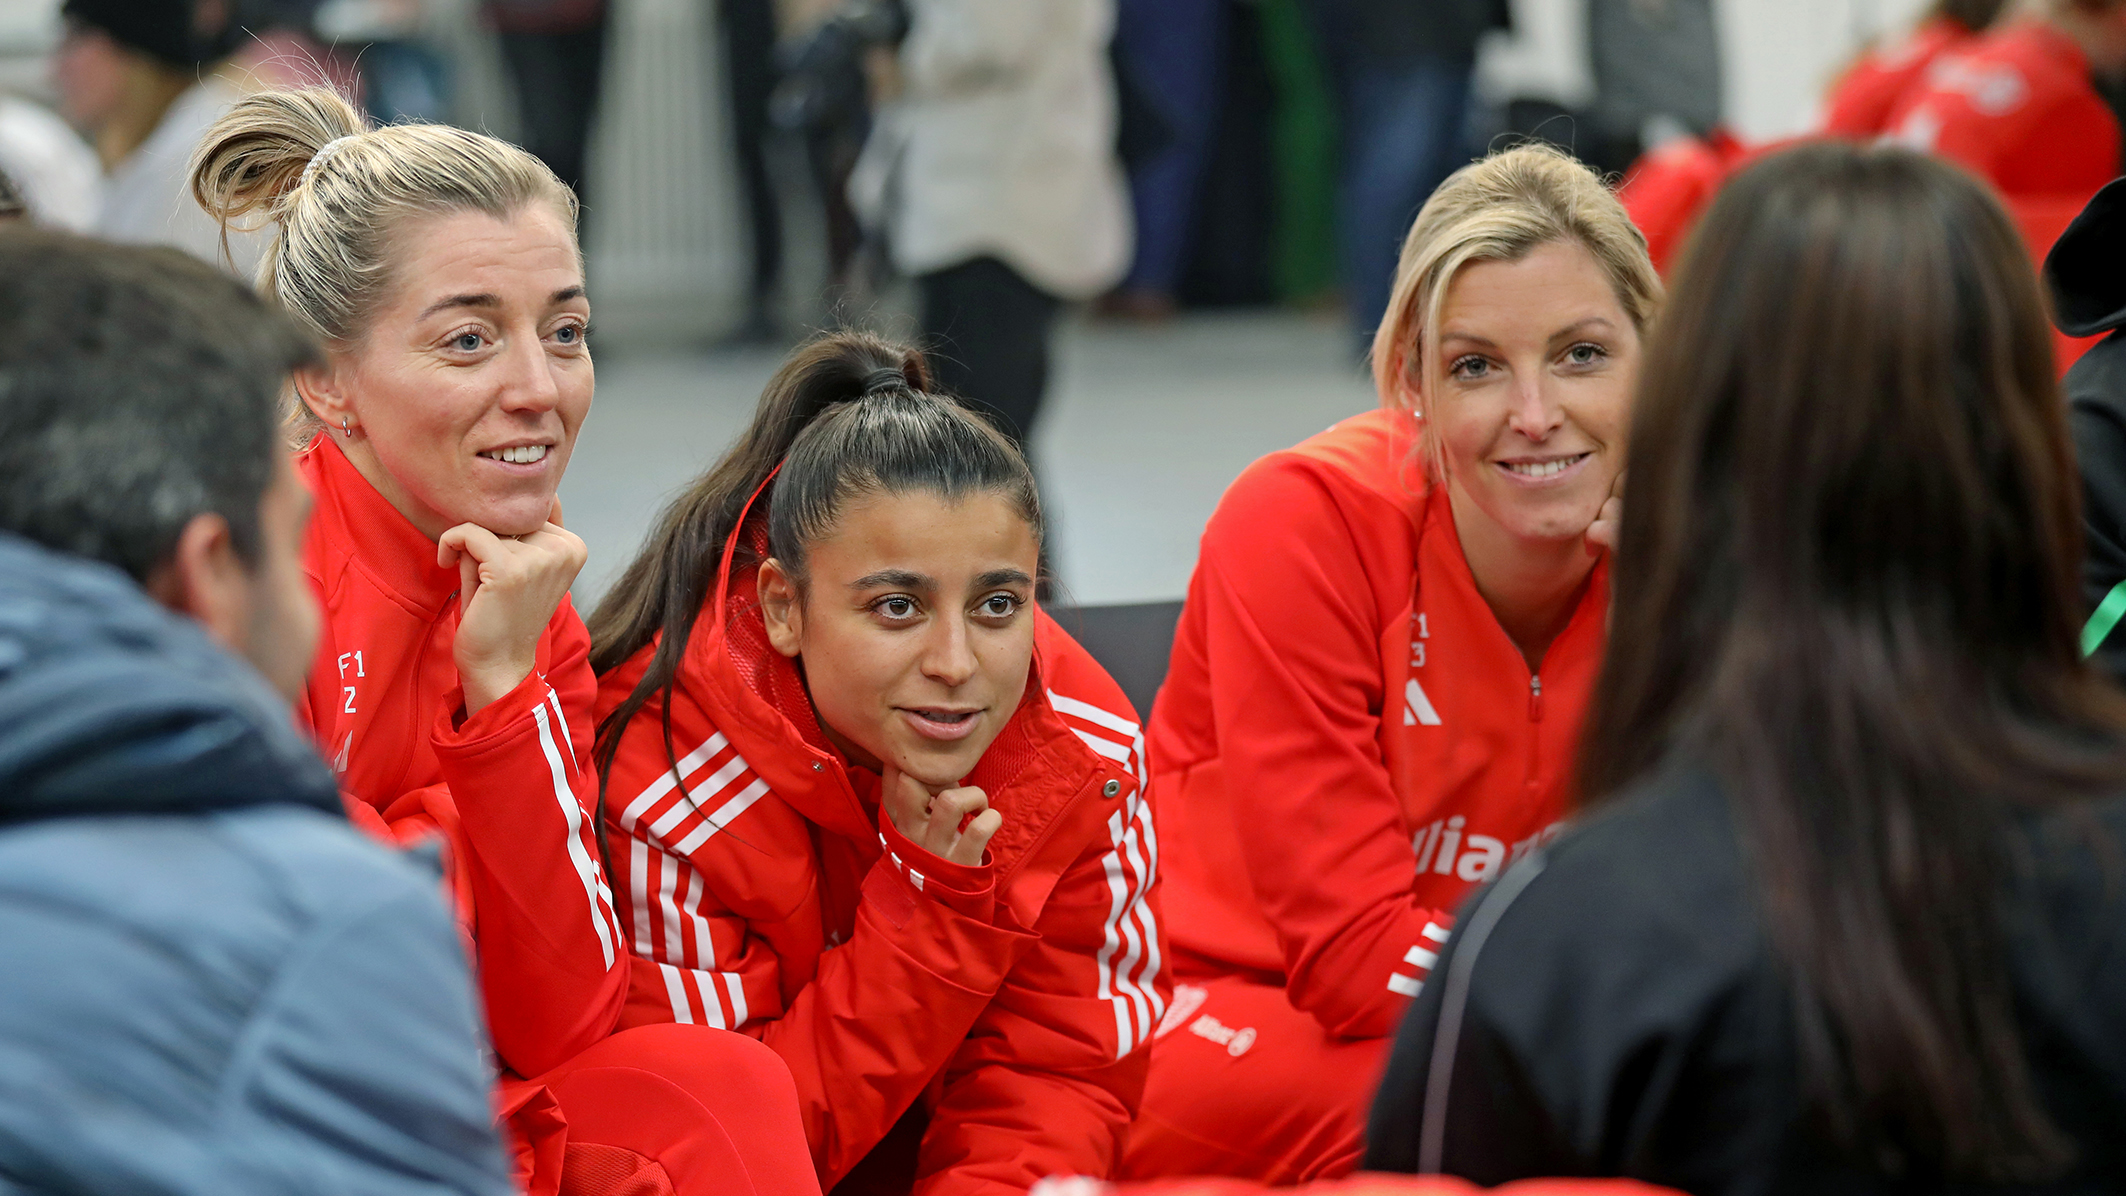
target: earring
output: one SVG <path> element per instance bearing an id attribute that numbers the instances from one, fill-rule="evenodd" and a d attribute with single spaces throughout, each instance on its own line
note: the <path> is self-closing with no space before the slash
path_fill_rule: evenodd
<path id="1" fill-rule="evenodd" d="M 349 417 L 343 415 L 343 436 L 347 439 L 351 440 L 351 426 L 349 421 Z"/>

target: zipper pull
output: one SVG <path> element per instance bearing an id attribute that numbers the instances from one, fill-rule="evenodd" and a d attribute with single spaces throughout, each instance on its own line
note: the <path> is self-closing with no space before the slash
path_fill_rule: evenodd
<path id="1" fill-rule="evenodd" d="M 1542 689 L 1539 675 L 1531 674 L 1529 715 L 1530 721 L 1539 722 L 1542 718 Z"/>

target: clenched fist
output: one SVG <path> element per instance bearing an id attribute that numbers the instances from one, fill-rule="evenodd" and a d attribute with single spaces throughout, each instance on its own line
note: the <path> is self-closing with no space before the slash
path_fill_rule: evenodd
<path id="1" fill-rule="evenodd" d="M 549 521 L 534 533 L 507 540 L 471 522 L 446 530 L 438 540 L 438 566 L 458 565 L 461 573 L 460 620 L 453 647 L 468 717 L 516 687 L 534 670 L 539 640 L 588 556 L 584 542 L 560 525 L 560 504 L 556 499 Z"/>
<path id="2" fill-rule="evenodd" d="M 882 778 L 881 802 L 896 828 L 911 842 L 938 857 L 960 865 L 980 866 L 988 842 L 1002 823 L 1001 814 L 990 808 L 985 793 L 977 787 L 947 788 L 933 794 L 929 788 L 888 763 Z"/>

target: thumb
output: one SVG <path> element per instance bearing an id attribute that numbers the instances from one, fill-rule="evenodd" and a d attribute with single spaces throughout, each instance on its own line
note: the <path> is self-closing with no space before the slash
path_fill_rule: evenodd
<path id="1" fill-rule="evenodd" d="M 547 521 L 558 527 L 565 527 L 561 502 L 557 494 L 551 501 L 550 513 Z"/>

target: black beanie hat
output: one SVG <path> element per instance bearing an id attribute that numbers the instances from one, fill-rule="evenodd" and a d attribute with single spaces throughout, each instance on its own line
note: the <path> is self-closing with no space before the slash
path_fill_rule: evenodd
<path id="1" fill-rule="evenodd" d="M 102 31 L 119 43 L 179 69 L 191 70 L 222 57 L 227 50 L 225 29 L 202 31 L 196 25 L 197 0 L 65 0 L 62 11 L 64 18 Z"/>

